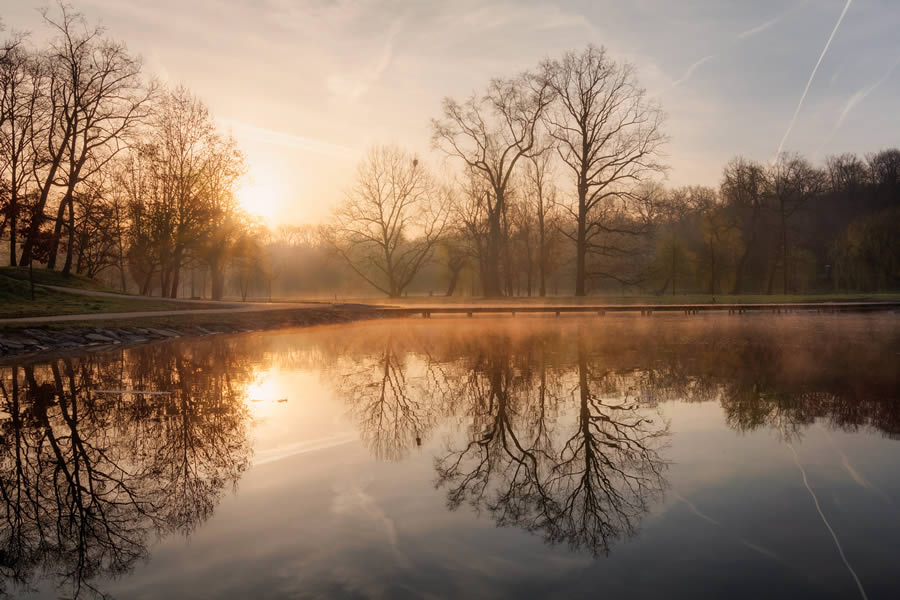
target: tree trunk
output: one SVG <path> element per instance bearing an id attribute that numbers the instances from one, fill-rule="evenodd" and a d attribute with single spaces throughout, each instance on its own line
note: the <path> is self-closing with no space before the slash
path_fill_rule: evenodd
<path id="1" fill-rule="evenodd" d="M 500 216 L 495 206 L 495 210 L 489 214 L 489 232 L 486 244 L 485 276 L 483 277 L 482 284 L 484 291 L 484 295 L 488 297 L 498 297 L 502 296 L 502 291 L 500 277 L 500 241 L 501 235 Z"/>
<path id="2" fill-rule="evenodd" d="M 673 240 L 672 249 L 672 296 L 674 297 L 676 294 L 676 283 L 677 279 L 676 260 L 676 246 Z"/>
<path id="3" fill-rule="evenodd" d="M 546 268 L 547 258 L 545 232 L 545 227 L 543 209 L 542 203 L 539 209 L 539 217 L 538 221 L 539 227 L 539 262 L 538 266 L 539 274 L 539 297 L 546 297 Z"/>
<path id="4" fill-rule="evenodd" d="M 69 275 L 71 271 L 73 253 L 75 244 L 75 225 L 74 202 L 74 198 L 70 194 L 68 203 L 69 203 L 68 245 L 66 253 L 66 257 L 62 273 L 65 275 Z"/>
<path id="5" fill-rule="evenodd" d="M 12 175 L 11 180 L 9 204 L 9 214 L 8 218 L 10 227 L 9 250 L 9 266 L 15 267 L 17 263 L 16 258 L 16 236 L 18 205 L 17 172 L 17 155 L 13 150 L 11 160 L 11 171 Z"/>
<path id="6" fill-rule="evenodd" d="M 72 192 L 68 190 L 59 205 L 54 225 L 53 234 L 50 244 L 50 248 L 46 268 L 51 270 L 55 269 L 60 239 L 62 235 L 62 229 L 64 221 L 65 211 L 70 206 L 69 202 Z"/>
<path id="7" fill-rule="evenodd" d="M 32 216 L 23 246 L 21 258 L 19 262 L 21 266 L 28 266 L 32 261 L 33 247 L 43 221 L 43 213 L 48 199 L 51 186 L 59 166 L 59 161 L 65 146 L 66 145 L 62 144 L 58 153 L 51 161 L 44 185 Z M 65 134 L 68 135 L 68 128 Z"/>
<path id="8" fill-rule="evenodd" d="M 455 291 L 459 278 L 462 269 L 452 269 L 450 279 L 446 293 L 445 292 L 445 297 L 451 297 Z"/>
<path id="9" fill-rule="evenodd" d="M 175 259 L 172 267 L 171 282 L 171 286 L 168 294 L 170 298 L 177 298 L 179 279 L 183 255 L 183 251 L 179 249 L 176 252 Z M 166 290 L 163 290 L 163 294 L 165 295 Z"/>
<path id="10" fill-rule="evenodd" d="M 579 185 L 578 196 L 578 213 L 576 239 L 576 275 L 575 296 L 582 297 L 586 295 L 586 267 L 587 241 L 586 237 L 587 221 L 587 190 L 585 185 Z"/>
<path id="11" fill-rule="evenodd" d="M 788 294 L 789 286 L 789 273 L 787 227 L 787 219 L 784 207 L 782 202 L 781 214 L 782 226 L 782 260 L 783 282 L 783 294 Z"/>

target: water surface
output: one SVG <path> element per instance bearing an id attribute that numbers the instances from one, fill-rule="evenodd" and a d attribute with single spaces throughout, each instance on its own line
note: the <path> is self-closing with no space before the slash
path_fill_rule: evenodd
<path id="1" fill-rule="evenodd" d="M 213 598 L 400 598 L 583 597 L 686 598 L 900 598 L 900 320 L 895 316 L 659 316 L 399 320 L 165 342 L 123 351 L 0 367 L 0 577 L 4 591 L 16 597 Z"/>

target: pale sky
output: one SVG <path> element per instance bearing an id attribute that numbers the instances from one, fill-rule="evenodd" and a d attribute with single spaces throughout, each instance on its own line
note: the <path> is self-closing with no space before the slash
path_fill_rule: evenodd
<path id="1" fill-rule="evenodd" d="M 523 1 L 231 0 L 75 0 L 75 7 L 143 57 L 148 71 L 171 84 L 185 83 L 208 104 L 223 128 L 234 133 L 247 157 L 255 192 L 245 193 L 244 202 L 274 222 L 321 222 L 352 179 L 356 162 L 373 143 L 399 143 L 441 167 L 441 158 L 430 149 L 430 118 L 438 116 L 443 96 L 464 97 L 484 87 L 490 77 L 511 75 L 570 49 L 603 44 L 613 56 L 634 62 L 642 85 L 660 100 L 667 114 L 669 184 L 718 184 L 722 165 L 737 153 L 763 162 L 772 159 L 784 137 L 813 70 L 847 2 L 843 0 L 591 0 L 563 2 Z M 819 161 L 827 154 L 849 151 L 863 153 L 900 145 L 900 0 L 856 0 L 851 3 L 820 64 L 784 146 Z M 47 3 L 28 0 L 0 0 L 0 14 L 7 29 L 29 30 L 37 42 L 46 35 L 37 9 Z"/>

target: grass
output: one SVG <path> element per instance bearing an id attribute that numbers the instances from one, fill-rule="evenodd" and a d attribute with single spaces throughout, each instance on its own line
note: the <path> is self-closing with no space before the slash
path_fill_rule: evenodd
<path id="1" fill-rule="evenodd" d="M 35 286 L 35 297 L 32 301 L 29 281 L 8 274 L 13 268 L 0 269 L 0 318 L 121 312 L 173 310 L 203 308 L 207 305 L 172 302 L 161 299 L 157 300 L 91 296 L 64 293 Z M 103 289 L 93 284 L 95 288 L 88 288 L 93 282 L 82 277 L 72 276 L 73 279 L 65 278 L 66 282 L 76 281 L 81 289 Z M 57 286 L 61 278 L 49 275 L 49 271 L 41 282 Z M 35 279 L 37 284 L 38 270 L 35 270 Z M 24 269 L 15 269 L 18 273 Z"/>
<path id="2" fill-rule="evenodd" d="M 32 270 L 35 285 L 49 285 L 99 291 L 116 292 L 116 290 L 108 289 L 88 277 L 74 274 L 64 275 L 60 271 L 50 270 L 43 267 L 37 267 Z M 25 283 L 26 288 L 29 284 L 29 267 L 0 267 L 0 276 Z"/>
<path id="3" fill-rule="evenodd" d="M 501 305 L 505 306 L 514 305 L 614 305 L 645 304 L 656 305 L 679 304 L 713 304 L 713 296 L 707 294 L 662 295 L 631 296 L 601 295 L 582 297 L 561 296 L 539 297 L 515 297 L 493 298 L 455 296 L 451 297 L 437 296 L 412 296 L 400 298 L 359 298 L 346 301 L 370 304 L 403 306 L 410 305 Z M 733 295 L 715 295 L 715 304 L 756 304 L 825 302 L 900 301 L 900 293 L 833 293 L 827 294 L 784 295 L 757 295 L 753 294 Z"/>

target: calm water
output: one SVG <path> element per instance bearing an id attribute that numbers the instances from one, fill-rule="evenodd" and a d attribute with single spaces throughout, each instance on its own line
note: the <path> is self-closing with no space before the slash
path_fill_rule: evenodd
<path id="1" fill-rule="evenodd" d="M 0 367 L 2 436 L 0 440 L 0 582 L 13 597 L 216 598 L 483 598 L 500 597 L 615 598 L 899 598 L 900 578 L 900 318 L 860 316 L 745 316 L 453 319 L 394 321 L 176 341 L 119 352 Z M 161 394 L 112 394 L 109 390 L 143 390 Z"/>

